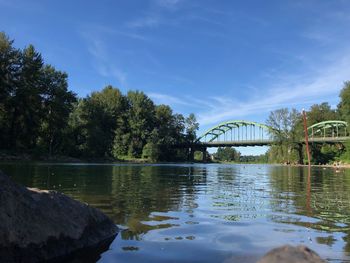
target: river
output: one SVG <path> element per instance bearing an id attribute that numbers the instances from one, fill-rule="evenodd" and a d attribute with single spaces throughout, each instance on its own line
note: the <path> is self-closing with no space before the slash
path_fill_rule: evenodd
<path id="1" fill-rule="evenodd" d="M 310 175 L 306 167 L 295 167 L 263 165 L 181 164 L 140 165 L 132 164 L 81 164 L 1 163 L 0 168 L 17 182 L 26 186 L 59 191 L 102 210 L 122 229 L 110 246 L 110 249 L 89 259 L 94 262 L 188 262 L 254 262 L 271 248 L 285 244 L 297 245 L 301 244 L 306 245 L 331 262 L 342 262 L 350 259 L 350 169 L 337 172 L 332 168 L 312 168 Z"/>

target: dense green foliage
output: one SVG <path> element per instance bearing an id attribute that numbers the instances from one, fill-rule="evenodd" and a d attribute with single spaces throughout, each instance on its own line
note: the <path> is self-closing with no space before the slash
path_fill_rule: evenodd
<path id="1" fill-rule="evenodd" d="M 341 91 L 340 96 L 341 100 L 338 106 L 339 114 L 342 118 L 343 120 L 348 122 L 349 124 L 350 122 L 350 81 L 348 81 L 344 83 L 344 86 L 342 90 Z"/>
<path id="2" fill-rule="evenodd" d="M 350 124 L 350 81 L 344 82 L 344 86 L 340 94 L 340 102 L 338 106 L 338 113 L 340 116 L 342 120 L 347 121 L 347 122 L 349 126 Z M 344 151 L 340 157 L 341 160 L 350 163 L 350 143 L 349 141 L 343 146 L 345 146 Z M 348 133 L 350 128 L 348 125 L 348 127 Z"/>
<path id="3" fill-rule="evenodd" d="M 266 153 L 267 154 L 255 155 L 244 155 L 240 156 L 240 162 L 243 163 L 268 163 L 268 154 Z"/>
<path id="4" fill-rule="evenodd" d="M 0 145 L 0 149 L 7 149 L 18 152 L 32 152 L 41 151 L 51 154 L 62 150 L 63 140 L 65 129 L 64 123 L 68 122 L 69 115 L 73 107 L 72 105 L 76 100 L 75 94 L 67 90 L 67 76 L 64 72 L 58 71 L 53 67 L 49 65 L 45 65 L 41 56 L 32 45 L 20 50 L 13 47 L 13 42 L 4 33 L 0 33 L 0 128 L 1 132 Z"/>
<path id="5" fill-rule="evenodd" d="M 218 147 L 217 152 L 213 154 L 214 160 L 215 161 L 225 162 L 244 163 L 268 163 L 268 154 L 256 155 L 243 155 L 238 151 L 232 147 Z"/>
<path id="6" fill-rule="evenodd" d="M 298 158 L 299 154 L 302 150 L 302 145 L 298 143 L 302 133 L 302 129 L 301 114 L 294 109 L 290 110 L 286 108 L 282 108 L 271 112 L 266 123 L 273 128 L 273 137 L 278 141 L 278 145 L 275 145 L 271 147 L 268 153 L 270 162 L 276 162 L 280 163 L 284 162 L 288 163 L 295 162 L 302 162 L 301 158 Z"/>
<path id="7" fill-rule="evenodd" d="M 214 159 L 219 161 L 232 162 L 239 162 L 241 153 L 232 147 L 219 147 L 214 155 Z"/>
<path id="8" fill-rule="evenodd" d="M 195 116 L 191 113 L 187 119 L 179 114 L 174 114 L 168 105 L 156 105 L 147 95 L 139 91 L 130 91 L 124 96 L 119 89 L 107 85 L 102 91 L 92 93 L 85 98 L 78 99 L 74 93 L 68 90 L 67 74 L 57 70 L 52 66 L 45 64 L 40 54 L 30 45 L 22 50 L 15 48 L 12 41 L 4 33 L 0 33 L 0 128 L 1 132 L 0 143 L 0 149 L 13 153 L 27 153 L 41 156 L 56 155 L 62 155 L 87 158 L 112 158 L 116 159 L 137 158 L 145 158 L 153 161 L 162 160 L 185 160 L 187 156 L 187 149 L 174 148 L 175 144 L 194 142 L 198 125 Z"/>

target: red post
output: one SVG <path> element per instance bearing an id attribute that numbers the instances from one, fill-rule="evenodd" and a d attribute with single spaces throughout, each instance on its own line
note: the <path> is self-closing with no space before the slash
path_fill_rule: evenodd
<path id="1" fill-rule="evenodd" d="M 302 110 L 303 114 L 304 130 L 305 136 L 306 152 L 307 150 L 308 163 L 309 167 L 311 165 L 310 160 L 310 158 L 311 160 L 310 155 L 309 147 L 308 136 L 307 126 L 306 113 L 304 109 Z"/>

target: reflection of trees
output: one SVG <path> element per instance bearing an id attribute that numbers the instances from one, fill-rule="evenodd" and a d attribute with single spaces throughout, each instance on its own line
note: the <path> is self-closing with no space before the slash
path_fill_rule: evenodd
<path id="1" fill-rule="evenodd" d="M 187 214 L 197 207 L 196 198 L 197 186 L 205 182 L 206 178 L 206 169 L 201 167 L 183 166 L 125 165 L 25 165 L 1 165 L 1 169 L 14 176 L 15 180 L 27 186 L 61 191 L 76 199 L 87 203 L 102 210 L 118 224 L 127 226 L 128 230 L 122 232 L 122 237 L 128 239 L 138 239 L 140 235 L 154 229 L 172 227 L 178 219 L 165 214 L 169 211 L 180 211 L 184 209 Z M 161 213 L 162 216 L 151 213 Z"/>
<path id="2" fill-rule="evenodd" d="M 277 167 L 271 170 L 271 180 L 272 194 L 271 203 L 273 211 L 291 214 L 297 214 L 319 219 L 305 222 L 306 218 L 304 220 L 299 218 L 274 216 L 273 220 L 278 222 L 289 223 L 313 228 L 319 230 L 333 232 L 343 232 L 347 235 L 346 239 L 347 243 L 345 250 L 350 253 L 349 231 L 350 219 L 350 180 L 346 180 L 350 175 L 350 170 L 345 170 L 340 173 L 335 173 L 335 169 L 312 168 L 310 178 L 310 189 L 308 189 L 308 172 L 307 168 Z M 332 235 L 324 240 L 319 241 L 324 243 L 332 244 Z"/>
<path id="3" fill-rule="evenodd" d="M 195 199 L 196 195 L 195 186 L 206 178 L 199 176 L 191 176 L 197 173 L 197 168 L 191 167 L 178 167 L 177 168 L 164 166 L 114 166 L 113 169 L 111 198 L 112 198 L 112 218 L 119 224 L 128 225 L 129 231 L 124 234 L 133 239 L 133 235 L 145 233 L 151 229 L 169 227 L 173 224 L 166 222 L 154 225 L 148 225 L 146 221 L 167 221 L 175 218 L 165 216 L 161 217 L 149 214 L 154 211 L 157 212 L 180 211 L 183 206 L 190 210 L 196 207 Z"/>
<path id="4" fill-rule="evenodd" d="M 145 233 L 152 229 L 167 228 L 175 225 L 177 219 L 167 215 L 167 211 L 179 211 L 183 208 L 187 209 L 187 213 L 197 206 L 195 201 L 196 195 L 196 185 L 205 180 L 205 175 L 201 176 L 191 176 L 199 173 L 199 168 L 193 167 L 144 166 L 113 166 L 112 189 L 112 217 L 116 223 L 128 226 L 128 230 L 122 233 L 123 239 L 138 239 L 140 235 Z M 153 212 L 164 212 L 163 216 L 151 214 Z"/>

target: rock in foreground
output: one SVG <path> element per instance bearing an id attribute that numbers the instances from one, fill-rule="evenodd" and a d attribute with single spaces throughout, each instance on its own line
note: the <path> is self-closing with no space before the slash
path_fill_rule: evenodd
<path id="1" fill-rule="evenodd" d="M 43 191 L 36 189 L 28 189 L 18 185 L 0 171 L 0 262 L 36 262 L 60 257 L 64 257 L 78 250 L 89 247 L 95 247 L 107 240 L 112 238 L 117 234 L 118 230 L 116 226 L 108 217 L 98 210 L 80 202 L 74 200 L 60 193 L 53 191 Z"/>
<path id="2" fill-rule="evenodd" d="M 315 252 L 307 247 L 303 246 L 299 246 L 295 247 L 291 246 L 283 246 L 274 249 L 268 252 L 263 258 L 258 261 L 258 263 L 325 263 L 325 261 L 320 258 Z"/>

